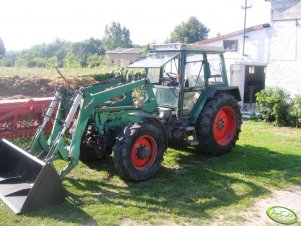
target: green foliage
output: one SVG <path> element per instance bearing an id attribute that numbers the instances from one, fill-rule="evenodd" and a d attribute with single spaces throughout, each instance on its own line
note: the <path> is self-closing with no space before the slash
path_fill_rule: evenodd
<path id="1" fill-rule="evenodd" d="M 34 57 L 36 58 L 33 58 L 33 66 L 31 67 L 41 67 L 45 68 L 47 64 L 47 59 L 38 57 Z"/>
<path id="2" fill-rule="evenodd" d="M 293 126 L 298 127 L 300 128 L 301 126 L 301 96 L 296 96 L 293 100 L 292 112 L 291 113 L 293 117 L 294 121 L 294 122 Z"/>
<path id="3" fill-rule="evenodd" d="M 68 42 L 65 41 L 57 38 L 52 43 L 46 44 L 36 45 L 27 50 L 23 50 L 20 55 L 19 57 L 22 58 L 22 55 L 25 54 L 35 55 L 35 57 L 39 57 L 41 58 L 48 59 L 55 56 L 57 59 L 58 66 L 63 66 L 63 60 L 67 54 L 70 50 L 72 43 Z"/>
<path id="4" fill-rule="evenodd" d="M 15 65 L 16 57 L 17 56 L 11 55 L 7 55 L 4 57 L 0 58 L 0 66 L 5 67 L 13 67 Z"/>
<path id="5" fill-rule="evenodd" d="M 11 67 L 15 66 L 22 67 L 45 67 L 50 68 L 56 66 L 61 67 L 65 66 L 72 67 L 73 64 L 76 67 L 84 67 L 88 66 L 87 58 L 91 55 L 103 56 L 105 53 L 101 40 L 91 38 L 81 42 L 77 42 L 73 43 L 58 39 L 54 40 L 52 43 L 48 44 L 35 45 L 29 49 L 14 54 L 14 59 L 10 56 L 3 57 L 8 59 L 0 59 L 0 66 L 4 66 Z M 106 63 L 103 59 L 101 63 Z"/>
<path id="6" fill-rule="evenodd" d="M 122 68 L 117 68 L 117 69 L 110 72 L 103 73 L 91 74 L 83 75 L 83 77 L 93 77 L 96 81 L 101 82 L 108 79 L 117 78 L 121 79 L 124 82 L 129 82 L 133 81 L 146 77 L 146 76 L 145 72 L 135 71 L 127 69 L 128 68 L 120 67 Z"/>
<path id="7" fill-rule="evenodd" d="M 101 73 L 93 74 L 89 74 L 81 76 L 83 77 L 91 77 L 95 79 L 96 81 L 101 82 L 105 81 L 106 80 L 111 79 L 115 77 L 115 74 L 113 72 L 112 70 L 112 72 Z"/>
<path id="8" fill-rule="evenodd" d="M 52 43 L 35 45 L 28 49 L 18 52 L 13 55 L 5 56 L 5 48 L 2 40 L 0 37 L 0 66 L 9 67 L 27 67 L 31 68 L 36 67 L 50 68 L 55 66 L 62 67 L 88 67 L 93 68 L 110 64 L 105 57 L 105 49 L 113 49 L 117 47 L 133 47 L 132 41 L 130 39 L 130 33 L 128 29 L 120 25 L 120 23 L 113 22 L 109 28 L 108 24 L 105 29 L 105 37 L 101 40 L 92 38 L 79 42 L 72 43 L 57 38 Z"/>
<path id="9" fill-rule="evenodd" d="M 0 38 L 0 58 L 4 56 L 5 56 L 6 52 L 6 51 L 3 40 Z"/>
<path id="10" fill-rule="evenodd" d="M 278 126 L 295 126 L 300 127 L 301 115 L 301 98 L 297 96 L 293 102 L 288 93 L 282 89 L 278 88 L 269 88 L 264 90 L 263 90 L 256 94 L 256 101 L 258 108 L 262 115 L 263 120 L 268 121 L 266 122 L 271 122 Z"/>
<path id="11" fill-rule="evenodd" d="M 28 68 L 38 67 L 49 68 L 54 66 L 63 67 L 88 67 L 92 68 L 104 65 L 108 65 L 109 63 L 104 56 L 105 54 L 105 49 L 112 49 L 118 47 L 123 47 L 127 48 L 133 46 L 132 42 L 130 39 L 130 33 L 128 29 L 120 25 L 120 23 L 113 22 L 109 28 L 108 24 L 105 29 L 105 37 L 101 40 L 92 38 L 79 42 L 72 43 L 57 38 L 52 43 L 35 45 L 28 49 L 18 52 L 13 57 L 9 56 L 5 57 L 5 48 L 2 40 L 0 37 L 0 66 L 11 67 L 17 66 L 18 67 L 30 67 Z"/>
<path id="12" fill-rule="evenodd" d="M 122 67 L 112 72 L 115 76 L 116 78 L 120 78 L 125 82 L 129 82 L 138 80 L 142 78 L 146 77 L 146 76 L 145 72 L 135 71 L 128 69 L 124 67 Z"/>
<path id="13" fill-rule="evenodd" d="M 130 35 L 130 31 L 125 27 L 123 25 L 123 28 L 119 22 L 112 22 L 112 23 L 110 26 L 106 25 L 105 30 L 105 35 L 103 39 L 103 42 L 106 50 L 110 50 L 114 49 L 118 47 L 128 48 L 133 47 L 132 40 L 131 42 Z"/>
<path id="14" fill-rule="evenodd" d="M 72 44 L 71 47 L 71 51 L 80 62 L 81 67 L 85 67 L 88 66 L 88 62 L 87 61 L 89 56 L 92 55 L 101 56 L 105 54 L 105 51 L 103 47 L 102 48 L 102 43 L 100 40 L 92 38 L 89 39 L 82 42 L 77 42 Z"/>
<path id="15" fill-rule="evenodd" d="M 91 68 L 100 67 L 98 66 L 106 65 L 107 63 L 107 58 L 105 56 L 101 56 L 96 54 L 92 54 L 87 57 L 87 66 Z"/>
<path id="16" fill-rule="evenodd" d="M 48 58 L 46 63 L 46 67 L 49 68 L 55 68 L 53 67 L 57 66 L 58 62 L 58 60 L 56 56 L 54 56 L 49 58 Z"/>
<path id="17" fill-rule="evenodd" d="M 29 52 L 27 52 L 18 57 L 17 58 L 15 62 L 15 66 L 22 67 L 27 67 L 31 68 L 36 67 L 40 67 L 45 68 L 47 64 L 47 59 L 41 57 L 37 57 L 37 55 Z"/>
<path id="18" fill-rule="evenodd" d="M 170 42 L 171 42 L 191 43 L 205 39 L 208 37 L 209 29 L 203 24 L 195 17 L 191 16 L 187 22 L 183 22 L 179 25 L 177 25 L 172 33 L 171 32 L 170 38 Z"/>
<path id="19" fill-rule="evenodd" d="M 69 68 L 79 68 L 81 66 L 80 61 L 76 59 L 75 55 L 72 53 L 70 53 L 66 55 L 63 61 L 63 63 L 64 67 Z"/>

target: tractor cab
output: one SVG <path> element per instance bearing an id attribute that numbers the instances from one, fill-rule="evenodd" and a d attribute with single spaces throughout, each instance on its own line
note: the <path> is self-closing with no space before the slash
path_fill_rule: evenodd
<path id="1" fill-rule="evenodd" d="M 181 117 L 188 117 L 193 113 L 193 109 L 202 94 L 207 88 L 219 86 L 219 87 L 228 86 L 228 84 L 223 56 L 224 49 L 220 47 L 214 47 L 202 46 L 191 44 L 167 44 L 163 45 L 149 45 L 149 54 L 128 66 L 128 68 L 144 68 L 148 78 L 153 85 L 153 90 L 160 108 L 168 108 L 177 111 L 177 115 Z"/>
<path id="2" fill-rule="evenodd" d="M 162 107 L 178 108 L 179 86 L 179 58 L 180 54 L 176 52 L 150 52 L 147 56 L 130 65 L 129 68 L 144 68 L 146 72 L 147 77 L 153 85 L 153 90 L 157 100 L 159 106 Z"/>

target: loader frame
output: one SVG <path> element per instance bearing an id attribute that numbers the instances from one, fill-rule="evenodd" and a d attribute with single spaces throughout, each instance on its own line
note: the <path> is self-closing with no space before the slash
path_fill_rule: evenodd
<path id="1" fill-rule="evenodd" d="M 59 103 L 52 132 L 48 140 L 45 139 L 44 129 L 53 112 L 53 108 L 58 104 L 59 99 L 64 100 L 62 94 L 64 89 L 62 86 L 56 93 L 44 118 L 44 122 L 37 131 L 29 148 L 33 154 L 48 163 L 52 163 L 58 156 L 65 160 L 70 160 L 69 164 L 60 174 L 61 180 L 78 164 L 80 153 L 81 138 L 85 130 L 89 119 L 95 117 L 99 126 L 98 131 L 101 134 L 105 134 L 107 130 L 120 126 L 124 126 L 130 123 L 142 122 L 144 117 L 156 117 L 158 107 L 152 90 L 152 86 L 149 81 L 145 79 L 118 86 L 121 81 L 117 79 L 109 82 L 81 88 L 77 92 L 75 98 L 71 100 L 73 105 L 69 104 L 70 108 L 66 109 L 64 104 Z M 138 88 L 144 88 L 147 98 L 141 106 L 135 106 L 132 96 L 132 91 Z M 64 136 L 68 129 L 72 130 L 71 142 L 68 146 L 65 141 Z M 111 103 L 107 102 L 123 94 L 122 101 Z M 79 112 L 72 128 L 69 128 L 77 111 Z M 63 116 L 67 110 L 68 113 L 66 118 L 62 124 Z M 101 122 L 106 122 L 111 121 L 111 123 L 101 124 Z M 116 115 L 112 112 L 118 112 L 118 118 Z M 99 108 L 96 106 L 102 106 Z M 140 112 L 142 114 L 136 114 Z"/>

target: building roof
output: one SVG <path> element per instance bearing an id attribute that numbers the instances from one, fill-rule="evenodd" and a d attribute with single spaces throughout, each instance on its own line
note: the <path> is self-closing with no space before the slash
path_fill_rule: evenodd
<path id="1" fill-rule="evenodd" d="M 140 54 L 144 52 L 144 49 L 142 48 L 123 48 L 117 47 L 119 48 L 116 48 L 112 50 L 106 52 L 106 53 L 113 54 Z"/>
<path id="2" fill-rule="evenodd" d="M 202 45 L 214 42 L 228 39 L 234 36 L 241 35 L 243 35 L 244 31 L 245 30 L 240 30 L 238 31 L 237 31 L 223 35 L 216 37 L 203 40 L 193 43 L 195 44 Z M 254 26 L 247 28 L 246 29 L 246 33 L 248 33 L 254 31 L 255 31 L 266 28 L 270 26 L 269 24 L 261 24 L 259 25 Z"/>
<path id="3" fill-rule="evenodd" d="M 175 51 L 177 52 L 181 50 L 193 51 L 206 52 L 217 53 L 224 52 L 224 48 L 223 47 L 209 46 L 202 46 L 195 44 L 176 43 L 170 43 L 168 44 L 153 44 L 149 46 L 149 50 L 151 51 L 153 50 L 158 52 L 171 51 Z"/>
<path id="4" fill-rule="evenodd" d="M 277 1 L 273 0 L 275 1 L 271 1 L 272 10 L 272 14 L 271 16 L 273 21 L 290 20 L 300 20 L 301 18 L 301 1 L 299 0 L 297 1 L 295 0 Z"/>

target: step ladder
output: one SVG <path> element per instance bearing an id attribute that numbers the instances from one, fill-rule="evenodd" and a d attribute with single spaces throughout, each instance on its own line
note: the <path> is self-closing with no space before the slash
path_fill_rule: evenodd
<path id="1" fill-rule="evenodd" d="M 199 142 L 197 140 L 195 129 L 195 127 L 193 126 L 187 126 L 185 129 L 187 133 L 187 135 L 186 140 L 185 140 L 188 145 L 195 146 L 199 144 Z M 190 136 L 191 138 L 191 135 L 193 139 L 189 139 Z"/>

